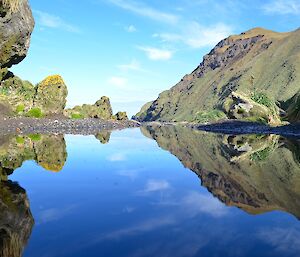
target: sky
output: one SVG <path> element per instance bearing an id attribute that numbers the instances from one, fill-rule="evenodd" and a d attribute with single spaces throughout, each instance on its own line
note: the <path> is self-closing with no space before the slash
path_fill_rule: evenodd
<path id="1" fill-rule="evenodd" d="M 13 67 L 12 71 L 23 79 L 28 80 L 35 84 L 42 80 L 49 75 L 60 74 L 64 79 L 69 91 L 67 107 L 71 107 L 85 103 L 93 103 L 104 95 L 110 97 L 114 112 L 121 111 L 127 111 L 130 116 L 138 112 L 144 103 L 156 99 L 159 93 L 170 88 L 180 81 L 183 76 L 193 71 L 201 62 L 204 56 L 222 39 L 232 34 L 238 34 L 255 27 L 262 27 L 280 32 L 292 31 L 300 27 L 300 0 L 185 0 L 53 0 L 49 1 L 29 0 L 36 23 L 31 40 L 31 45 L 26 59 L 21 63 Z"/>

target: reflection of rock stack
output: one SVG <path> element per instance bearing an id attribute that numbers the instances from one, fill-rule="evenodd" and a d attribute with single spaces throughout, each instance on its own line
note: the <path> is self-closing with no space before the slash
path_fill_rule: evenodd
<path id="1" fill-rule="evenodd" d="M 169 151 L 177 157 L 182 162 L 184 166 L 194 171 L 201 179 L 203 185 L 215 196 L 228 205 L 233 205 L 253 214 L 258 214 L 273 210 L 282 210 L 291 213 L 297 217 L 300 217 L 300 185 L 299 144 L 277 136 L 245 136 L 231 137 L 191 130 L 186 128 L 174 127 L 147 127 L 146 135 L 150 136 L 156 140 L 160 147 Z M 141 130 L 145 131 L 145 127 Z"/>
<path id="2" fill-rule="evenodd" d="M 34 224 L 34 221 L 30 210 L 29 203 L 25 190 L 17 184 L 10 181 L 2 181 L 0 185 L 0 257 L 21 257 L 24 249 L 26 245 L 31 234 L 32 228 Z"/>
<path id="3" fill-rule="evenodd" d="M 22 165 L 24 161 L 29 160 L 35 160 L 41 166 L 47 170 L 56 172 L 61 171 L 67 159 L 66 144 L 63 136 L 51 135 L 29 135 L 27 136 L 12 136 L 2 137 L 0 140 L 0 167 L 1 175 L 5 177 L 14 170 Z"/>
<path id="4" fill-rule="evenodd" d="M 110 138 L 111 134 L 111 132 L 109 131 L 104 131 L 100 133 L 99 133 L 96 135 L 95 136 L 96 139 L 100 141 L 101 144 L 105 144 L 109 143 Z"/>
<path id="5" fill-rule="evenodd" d="M 65 141 L 63 136 L 42 136 L 41 140 L 38 141 L 34 143 L 34 147 L 36 154 L 36 160 L 38 164 L 47 170 L 55 172 L 58 172 L 62 170 L 67 158 L 66 145 Z"/>

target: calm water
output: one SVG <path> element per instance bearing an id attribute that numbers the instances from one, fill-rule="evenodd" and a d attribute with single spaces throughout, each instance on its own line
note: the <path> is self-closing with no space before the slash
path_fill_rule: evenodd
<path id="1" fill-rule="evenodd" d="M 164 128 L 149 128 L 133 129 L 100 134 L 96 136 L 57 136 L 35 135 L 18 137 L 12 136 L 0 138 L 0 158 L 2 179 L 0 193 L 0 218 L 1 256 L 56 257 L 97 256 L 231 256 L 300 256 L 300 155 L 300 144 L 296 141 L 274 136 L 225 136 L 193 131 L 188 129 L 168 127 Z"/>

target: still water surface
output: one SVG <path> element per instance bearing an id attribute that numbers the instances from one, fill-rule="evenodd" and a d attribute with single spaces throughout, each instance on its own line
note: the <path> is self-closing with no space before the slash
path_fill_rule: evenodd
<path id="1" fill-rule="evenodd" d="M 266 136 L 227 136 L 194 131 L 185 128 L 163 127 L 148 127 L 140 129 L 131 129 L 109 133 L 101 133 L 96 136 L 54 136 L 38 135 L 0 137 L 0 158 L 2 177 L 2 186 L 0 191 L 1 213 L 0 218 L 1 256 L 21 256 L 34 257 L 155 256 L 220 256 L 224 257 L 247 256 L 300 256 L 300 154 L 300 145 L 296 139 L 291 140 L 274 135 Z"/>

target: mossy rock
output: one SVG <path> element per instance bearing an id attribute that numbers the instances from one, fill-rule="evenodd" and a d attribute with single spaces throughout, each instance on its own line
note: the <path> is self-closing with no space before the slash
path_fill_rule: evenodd
<path id="1" fill-rule="evenodd" d="M 81 106 L 75 106 L 74 108 L 65 110 L 64 115 L 72 119 L 93 118 L 97 118 L 107 120 L 112 119 L 112 110 L 109 98 L 105 96 L 102 96 L 96 103 L 92 105 L 88 104 L 84 104 Z"/>
<path id="2" fill-rule="evenodd" d="M 43 114 L 46 115 L 59 114 L 63 114 L 64 109 L 66 104 L 66 99 L 68 92 L 67 87 L 64 82 L 60 75 L 54 75 L 48 77 L 41 82 L 36 86 L 36 94 L 34 100 L 34 107 L 40 108 Z"/>
<path id="3" fill-rule="evenodd" d="M 125 112 L 120 112 L 116 113 L 113 117 L 113 119 L 120 121 L 127 121 L 128 119 L 127 113 Z"/>

